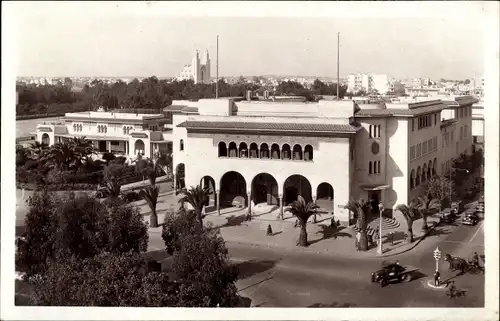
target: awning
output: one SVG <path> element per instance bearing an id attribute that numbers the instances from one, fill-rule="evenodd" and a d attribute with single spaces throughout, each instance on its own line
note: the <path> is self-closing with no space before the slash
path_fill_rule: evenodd
<path id="1" fill-rule="evenodd" d="M 386 185 L 377 184 L 373 185 L 362 185 L 359 187 L 366 191 L 373 191 L 384 190 L 390 187 L 390 185 Z"/>

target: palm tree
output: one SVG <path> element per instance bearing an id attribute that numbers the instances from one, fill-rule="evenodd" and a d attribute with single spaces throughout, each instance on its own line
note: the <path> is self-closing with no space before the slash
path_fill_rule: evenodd
<path id="1" fill-rule="evenodd" d="M 400 211 L 404 217 L 407 223 L 409 238 L 409 243 L 413 243 L 413 233 L 412 226 L 415 218 L 418 217 L 418 204 L 414 203 L 415 202 L 410 202 L 410 205 L 400 204 L 396 206 L 396 210 Z"/>
<path id="2" fill-rule="evenodd" d="M 30 158 L 34 160 L 38 160 L 43 158 L 48 150 L 48 145 L 44 143 L 41 143 L 37 141 L 34 141 L 36 142 L 30 144 L 28 148 L 30 154 Z"/>
<path id="3" fill-rule="evenodd" d="M 47 162 L 47 163 L 52 164 L 64 170 L 69 170 L 72 165 L 77 164 L 78 156 L 73 145 L 67 142 L 62 142 L 64 143 L 59 143 L 52 145 L 48 153 L 44 158 Z"/>
<path id="4" fill-rule="evenodd" d="M 421 197 L 418 197 L 415 202 L 418 209 L 422 216 L 423 222 L 422 230 L 426 231 L 428 228 L 427 221 L 427 217 L 429 216 L 432 209 L 440 209 L 441 205 L 441 204 L 440 200 L 436 198 L 432 198 L 431 194 L 429 193 L 428 193 Z"/>
<path id="5" fill-rule="evenodd" d="M 207 203 L 209 196 L 209 191 L 207 187 L 203 188 L 198 185 L 196 187 L 192 187 L 184 193 L 184 195 L 179 201 L 179 203 L 189 203 L 193 208 L 195 212 L 199 224 L 203 227 L 203 219 L 202 212 L 203 208 Z"/>
<path id="6" fill-rule="evenodd" d="M 141 197 L 146 201 L 152 212 L 151 216 L 150 217 L 150 226 L 154 228 L 159 226 L 158 225 L 158 218 L 156 210 L 157 203 L 159 192 L 159 188 L 155 186 L 148 186 L 148 187 L 144 189 L 139 192 L 140 197 Z"/>
<path id="7" fill-rule="evenodd" d="M 68 143 L 72 144 L 74 146 L 75 152 L 80 158 L 80 159 L 87 158 L 91 155 L 95 153 L 96 153 L 95 147 L 94 147 L 93 143 L 84 136 L 80 138 L 76 137 L 75 137 Z"/>
<path id="8" fill-rule="evenodd" d="M 355 201 L 351 199 L 344 208 L 355 213 L 357 216 L 357 225 L 360 231 L 359 250 L 364 251 L 368 250 L 367 227 L 367 216 L 371 208 L 371 202 L 364 200 Z"/>
<path id="9" fill-rule="evenodd" d="M 299 198 L 299 199 L 291 203 L 289 208 L 286 209 L 287 212 L 291 212 L 299 221 L 301 229 L 299 239 L 298 245 L 304 247 L 308 246 L 307 233 L 306 225 L 309 218 L 314 215 L 317 214 L 317 210 L 319 206 L 312 202 L 306 203 L 303 198 Z"/>

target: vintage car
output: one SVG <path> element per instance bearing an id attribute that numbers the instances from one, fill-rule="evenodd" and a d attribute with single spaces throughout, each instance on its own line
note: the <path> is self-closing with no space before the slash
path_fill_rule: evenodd
<path id="1" fill-rule="evenodd" d="M 380 283 L 381 287 L 385 286 L 391 282 L 400 282 L 405 280 L 410 281 L 412 280 L 412 274 L 418 270 L 417 268 L 410 266 L 405 266 L 401 265 L 397 262 L 385 265 L 379 270 L 375 272 L 371 273 L 371 282 L 375 283 Z"/>
<path id="2" fill-rule="evenodd" d="M 441 212 L 440 223 L 453 223 L 456 219 L 456 213 L 449 208 L 445 209 Z"/>
<path id="3" fill-rule="evenodd" d="M 467 213 L 461 221 L 462 225 L 469 225 L 473 226 L 477 224 L 478 223 L 480 219 L 478 215 L 474 212 L 470 212 L 472 213 Z"/>

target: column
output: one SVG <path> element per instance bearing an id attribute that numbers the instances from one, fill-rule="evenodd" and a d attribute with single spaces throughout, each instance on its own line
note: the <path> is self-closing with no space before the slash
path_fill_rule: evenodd
<path id="1" fill-rule="evenodd" d="M 317 196 L 315 195 L 312 196 L 313 202 L 315 204 L 317 204 Z M 313 223 L 316 223 L 317 221 L 317 217 L 315 213 L 313 216 Z"/>
<path id="2" fill-rule="evenodd" d="M 248 206 L 248 214 L 250 217 L 252 213 L 251 210 L 252 210 L 251 205 L 251 192 L 247 192 Z"/>
<path id="3" fill-rule="evenodd" d="M 107 151 L 110 152 L 111 152 L 111 141 L 107 141 L 106 144 L 107 142 Z"/>
<path id="4" fill-rule="evenodd" d="M 279 196 L 280 211 L 280 215 L 282 220 L 284 219 L 283 206 L 283 196 L 281 193 Z"/>
<path id="5" fill-rule="evenodd" d="M 222 214 L 220 212 L 220 193 L 218 189 L 216 192 L 216 201 L 217 213 L 218 215 Z"/>
<path id="6" fill-rule="evenodd" d="M 174 173 L 173 178 L 174 190 L 174 194 L 177 195 L 177 178 L 175 172 Z"/>

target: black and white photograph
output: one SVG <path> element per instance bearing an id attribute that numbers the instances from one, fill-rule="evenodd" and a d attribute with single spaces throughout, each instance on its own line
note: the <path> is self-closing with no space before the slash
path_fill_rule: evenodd
<path id="1" fill-rule="evenodd" d="M 483 1 L 404 2 L 116 1 L 92 2 L 78 1 L 2 2 L 2 118 L 1 320 L 141 320 L 166 319 L 227 320 L 498 320 L 499 160 L 499 3 Z"/>

